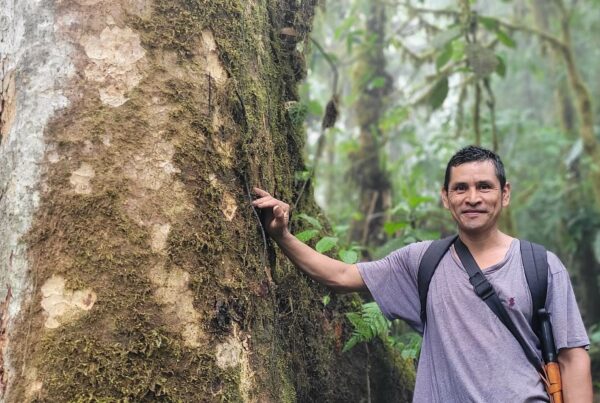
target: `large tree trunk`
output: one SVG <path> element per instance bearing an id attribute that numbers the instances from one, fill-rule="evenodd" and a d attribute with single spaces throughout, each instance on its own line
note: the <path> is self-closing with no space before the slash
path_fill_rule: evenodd
<path id="1" fill-rule="evenodd" d="M 561 59 L 566 56 L 569 82 L 556 71 L 552 73 L 559 75 L 558 86 L 555 92 L 555 99 L 556 114 L 560 126 L 570 140 L 575 142 L 579 136 L 577 123 L 579 123 L 582 140 L 586 138 L 593 124 L 591 110 L 587 111 L 584 107 L 591 108 L 591 100 L 587 90 L 576 68 L 570 36 L 570 28 L 568 22 L 563 14 L 562 26 L 564 43 L 569 48 L 562 51 L 550 46 L 551 68 L 555 70 Z M 598 275 L 600 267 L 594 256 L 593 245 L 596 229 L 594 223 L 588 221 L 569 226 L 570 214 L 565 224 L 571 232 L 570 236 L 578 240 L 575 252 L 574 267 L 570 268 L 572 273 L 576 274 L 575 281 L 585 322 L 589 325 L 597 323 L 600 319 L 600 290 L 598 282 Z M 587 216 L 598 214 L 593 205 L 599 201 L 585 194 L 587 190 L 581 171 L 580 157 L 568 169 L 573 190 L 565 193 L 566 203 L 572 213 L 581 210 L 586 211 Z M 534 0 L 532 3 L 535 19 L 539 29 L 545 32 L 549 31 L 550 8 L 547 3 L 542 0 Z M 569 89 L 569 83 L 573 86 L 573 93 Z M 597 181 L 592 181 L 591 186 L 596 186 Z M 579 114 L 579 122 L 577 122 L 577 110 Z M 597 146 L 592 145 L 592 153 Z M 584 88 L 577 89 L 578 85 Z"/>
<path id="2" fill-rule="evenodd" d="M 2 399 L 9 402 L 56 401 L 351 401 L 365 395 L 362 368 L 341 355 L 343 317 L 334 310 L 344 303 L 336 298 L 324 309 L 320 301 L 323 291 L 287 263 L 260 231 L 259 218 L 249 206 L 248 188 L 258 184 L 287 200 L 294 200 L 293 171 L 302 169 L 303 133 L 290 120 L 287 112 L 297 100 L 296 83 L 304 75 L 304 62 L 295 45 L 306 39 L 315 0 L 261 1 L 200 0 L 172 1 L 120 0 L 0 1 L 1 112 L 0 185 L 0 281 L 2 301 L 0 341 L 3 352 L 0 371 Z M 391 398 L 409 395 L 405 388 Z"/>
<path id="3" fill-rule="evenodd" d="M 353 221 L 351 226 L 350 235 L 351 240 L 359 243 L 364 246 L 378 246 L 385 242 L 383 230 L 386 212 L 391 208 L 391 182 L 388 173 L 382 163 L 383 145 L 383 137 L 379 128 L 379 122 L 385 110 L 385 97 L 391 90 L 392 79 L 385 70 L 386 66 L 384 51 L 385 45 L 386 7 L 384 1 L 374 0 L 371 4 L 367 24 L 367 32 L 376 38 L 374 43 L 368 43 L 361 48 L 361 57 L 355 72 L 356 89 L 360 95 L 355 107 L 356 117 L 360 130 L 360 148 L 352 158 L 351 175 L 357 186 L 359 204 L 360 218 Z"/>

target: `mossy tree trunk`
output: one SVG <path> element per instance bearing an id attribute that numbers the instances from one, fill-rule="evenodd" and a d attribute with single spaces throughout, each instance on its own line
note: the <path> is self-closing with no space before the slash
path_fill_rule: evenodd
<path id="1" fill-rule="evenodd" d="M 600 266 L 594 255 L 594 243 L 597 227 L 594 219 L 583 218 L 598 215 L 598 209 L 588 210 L 600 199 L 589 196 L 581 170 L 580 157 L 568 167 L 572 190 L 565 193 L 566 203 L 570 210 L 582 218 L 575 223 L 571 216 L 565 219 L 571 237 L 577 240 L 575 255 L 576 266 L 573 271 L 576 275 L 576 282 L 583 312 L 586 323 L 590 325 L 600 322 L 600 289 L 598 281 Z M 561 26 L 564 49 L 554 46 L 549 47 L 551 62 L 550 66 L 557 66 L 563 57 L 567 65 L 567 77 L 559 79 L 554 99 L 556 111 L 560 126 L 570 140 L 574 142 L 581 136 L 581 140 L 590 143 L 597 142 L 586 138 L 590 136 L 590 129 L 593 125 L 590 96 L 576 67 L 570 36 L 570 28 L 568 19 L 559 8 L 562 17 Z M 537 28 L 543 32 L 548 32 L 552 8 L 546 3 L 541 0 L 533 0 L 532 4 Z M 596 151 L 597 145 L 591 144 L 587 150 L 591 157 Z M 577 119 L 577 113 L 579 113 L 580 134 L 578 134 Z M 596 186 L 599 182 L 593 180 L 591 186 Z M 573 91 L 569 90 L 569 83 L 572 87 Z"/>
<path id="2" fill-rule="evenodd" d="M 385 70 L 386 66 L 384 51 L 385 45 L 386 7 L 384 1 L 375 0 L 371 2 L 367 23 L 367 38 L 360 50 L 361 58 L 354 73 L 355 91 L 360 93 L 355 109 L 357 122 L 360 128 L 359 149 L 352 157 L 351 175 L 357 186 L 360 217 L 352 222 L 350 236 L 351 240 L 359 243 L 364 246 L 380 246 L 385 240 L 383 230 L 385 215 L 391 206 L 391 182 L 383 162 L 383 137 L 378 124 L 385 111 L 385 98 L 391 88 L 392 80 Z"/>
<path id="3" fill-rule="evenodd" d="M 6 402 L 47 401 L 352 401 L 365 395 L 362 368 L 340 353 L 345 332 L 343 316 L 337 311 L 346 301 L 335 297 L 325 309 L 320 301 L 325 291 L 297 272 L 261 233 L 258 216 L 249 206 L 248 189 L 257 184 L 286 200 L 294 200 L 294 170 L 302 170 L 303 133 L 287 116 L 298 98 L 296 84 L 304 75 L 304 60 L 295 45 L 306 40 L 315 5 L 313 0 L 264 1 L 200 0 L 150 2 L 143 0 L 70 0 L 59 2 L 24 0 L 18 3 L 0 0 L 1 30 L 2 83 L 0 201 L 0 254 L 2 294 L 0 392 Z M 410 398 L 410 385 L 389 395 L 396 400 Z"/>

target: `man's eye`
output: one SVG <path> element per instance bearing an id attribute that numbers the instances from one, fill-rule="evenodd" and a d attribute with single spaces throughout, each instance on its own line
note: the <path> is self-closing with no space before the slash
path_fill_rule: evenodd
<path id="1" fill-rule="evenodd" d="M 467 187 L 464 185 L 456 185 L 454 189 L 457 192 L 462 192 L 466 191 Z"/>

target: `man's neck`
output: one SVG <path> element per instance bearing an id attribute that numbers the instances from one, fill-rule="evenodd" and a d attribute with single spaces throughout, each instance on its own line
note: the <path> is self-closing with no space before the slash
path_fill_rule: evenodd
<path id="1" fill-rule="evenodd" d="M 496 228 L 483 232 L 473 233 L 459 230 L 459 234 L 460 238 L 473 254 L 476 254 L 488 250 L 498 248 L 508 248 L 513 238 L 505 234 Z"/>

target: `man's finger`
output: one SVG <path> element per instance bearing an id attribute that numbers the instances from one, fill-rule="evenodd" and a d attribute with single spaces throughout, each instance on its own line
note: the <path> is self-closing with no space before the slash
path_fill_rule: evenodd
<path id="1" fill-rule="evenodd" d="M 253 190 L 254 193 L 262 197 L 269 196 L 271 195 L 267 192 L 257 187 L 254 187 Z"/>
<path id="2" fill-rule="evenodd" d="M 268 199 L 260 201 L 256 201 L 252 203 L 255 207 L 262 208 L 271 208 L 281 204 L 281 202 L 275 199 L 271 198 Z"/>
<path id="3" fill-rule="evenodd" d="M 274 214 L 275 218 L 280 219 L 284 217 L 284 212 L 280 205 L 275 205 L 273 208 L 273 216 Z"/>

